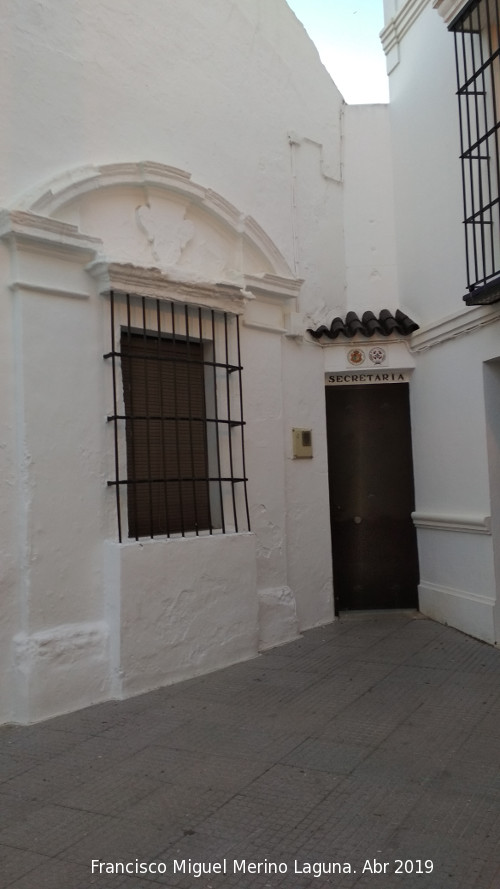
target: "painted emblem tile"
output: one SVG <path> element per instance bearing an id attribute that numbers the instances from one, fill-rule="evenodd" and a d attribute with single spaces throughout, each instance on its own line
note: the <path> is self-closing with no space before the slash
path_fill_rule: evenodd
<path id="1" fill-rule="evenodd" d="M 375 365 L 381 365 L 386 359 L 386 353 L 384 349 L 380 347 L 373 347 L 369 353 L 369 358 L 371 362 Z"/>
<path id="2" fill-rule="evenodd" d="M 348 359 L 351 364 L 357 366 L 365 362 L 365 353 L 361 349 L 355 348 L 349 351 L 348 355 Z"/>

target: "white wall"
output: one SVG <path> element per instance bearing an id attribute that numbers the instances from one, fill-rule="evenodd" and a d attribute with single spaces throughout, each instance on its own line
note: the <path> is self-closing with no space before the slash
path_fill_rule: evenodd
<path id="1" fill-rule="evenodd" d="M 300 627 L 310 627 L 331 621 L 333 614 L 331 542 L 326 435 L 326 418 L 324 392 L 324 367 L 322 350 L 305 341 L 296 342 L 292 340 L 285 344 L 283 360 L 283 373 L 287 384 L 284 390 L 285 482 L 287 526 L 287 556 L 289 584 L 294 591 Z M 292 427 L 312 430 L 313 459 L 294 459 L 292 452 Z"/>
<path id="2" fill-rule="evenodd" d="M 2 511 L 0 515 L 4 607 L 0 627 L 0 668 L 7 679 L 0 704 L 0 720 L 30 721 L 113 696 L 130 694 L 257 654 L 258 648 L 285 641 L 304 628 L 330 620 L 333 614 L 326 466 L 321 350 L 283 336 L 291 316 L 300 327 L 302 314 L 316 303 L 325 304 L 344 289 L 340 126 L 342 101 L 304 30 L 283 1 L 228 0 L 171 2 L 116 0 L 104 4 L 87 0 L 11 1 L 0 12 L 3 36 L 0 155 L 0 205 L 8 210 L 0 225 L 2 364 Z M 242 349 L 249 488 L 253 533 L 193 541 L 117 542 L 113 491 L 106 486 L 113 460 L 110 424 L 110 370 L 101 356 L 108 350 L 108 306 L 101 294 L 104 278 L 88 267 L 98 259 L 105 270 L 130 263 L 142 269 L 158 268 L 169 298 L 227 300 L 221 281 L 229 285 L 242 315 Z M 291 426 L 312 426 L 316 455 L 307 465 L 290 459 Z M 317 527 L 311 520 L 311 504 L 320 502 Z"/>
<path id="3" fill-rule="evenodd" d="M 496 478 L 495 455 L 491 432 L 487 441 L 487 425 L 496 430 L 492 377 L 488 378 L 485 400 L 484 362 L 498 358 L 497 307 L 467 309 L 462 298 L 466 289 L 458 104 L 456 96 L 454 40 L 432 1 L 409 0 L 393 11 L 387 2 L 387 13 L 397 17 L 387 21 L 383 36 L 390 70 L 390 113 L 393 144 L 398 274 L 401 302 L 422 327 L 412 338 L 416 364 L 411 390 L 416 506 L 421 581 L 420 606 L 423 612 L 489 642 L 498 641 L 498 505 L 490 493 L 491 479 Z"/>
<path id="4" fill-rule="evenodd" d="M 430 1 L 415 19 L 399 44 L 399 63 L 390 73 L 390 103 L 393 145 L 395 198 L 397 219 L 396 231 L 401 298 L 411 314 L 423 325 L 461 309 L 466 280 L 464 245 L 461 172 L 459 159 L 460 145 L 455 75 L 454 40 Z M 420 8 L 423 4 L 412 2 L 411 7 Z"/>
<path id="5" fill-rule="evenodd" d="M 139 8 L 132 0 L 112 0 L 104 5 L 96 0 L 48 0 L 43 4 L 25 0 L 3 4 L 0 19 L 4 40 L 1 110 L 4 163 L 0 175 L 0 201 L 5 206 L 58 175 L 81 165 L 148 159 L 179 167 L 260 221 L 291 263 L 290 190 L 290 152 L 287 133 L 315 141 L 324 154 L 328 174 L 338 176 L 339 95 L 304 30 L 283 0 L 214 0 L 210 4 L 194 0 L 149 0 Z"/>
<path id="6" fill-rule="evenodd" d="M 393 159 L 390 126 L 389 109 L 387 105 L 358 105 L 344 107 L 344 218 L 347 309 L 361 313 L 368 309 L 377 313 L 385 307 L 393 311 L 399 306 L 394 212 Z"/>
<path id="7" fill-rule="evenodd" d="M 18 459 L 22 457 L 23 440 L 22 411 L 16 408 L 22 393 L 16 366 L 18 332 L 9 291 L 3 293 L 0 302 L 0 355 L 2 382 L 0 389 L 0 402 L 3 420 L 0 433 L 0 525 L 1 533 L 0 556 L 0 583 L 3 603 L 0 613 L 0 671 L 5 680 L 0 684 L 0 712 L 5 719 L 12 712 L 13 702 L 12 662 L 11 639 L 19 625 L 25 594 L 24 579 L 18 570 L 26 557 L 21 542 L 23 538 L 23 518 L 21 502 L 26 496 L 23 475 L 18 469 Z M 3 280 L 7 278 L 9 266 L 7 247 L 2 243 L 0 247 L 0 267 Z"/>

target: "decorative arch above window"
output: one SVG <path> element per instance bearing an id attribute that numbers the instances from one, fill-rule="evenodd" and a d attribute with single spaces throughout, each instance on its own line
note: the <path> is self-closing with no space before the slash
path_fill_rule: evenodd
<path id="1" fill-rule="evenodd" d="M 106 349 L 109 387 L 107 399 L 112 470 L 107 477 L 116 495 L 120 539 L 240 531 L 249 528 L 243 436 L 242 359 L 240 344 L 240 318 L 246 326 L 281 334 L 286 332 L 286 317 L 293 313 L 302 282 L 293 276 L 284 257 L 260 226 L 217 194 L 192 182 L 189 174 L 157 163 L 110 165 L 71 172 L 26 197 L 19 207 L 0 212 L 0 237 L 7 244 L 11 259 L 11 288 L 22 301 L 26 294 L 88 301 L 88 310 L 95 313 L 97 331 L 103 302 L 109 303 L 110 343 Z M 76 336 L 76 328 L 68 311 L 68 336 Z"/>

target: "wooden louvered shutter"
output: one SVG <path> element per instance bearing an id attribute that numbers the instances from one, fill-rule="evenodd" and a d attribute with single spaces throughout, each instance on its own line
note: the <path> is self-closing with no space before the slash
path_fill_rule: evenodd
<path id="1" fill-rule="evenodd" d="M 155 335 L 139 334 L 124 331 L 121 338 L 122 372 L 125 404 L 128 481 L 128 517 L 130 537 L 152 536 L 211 528 L 210 520 L 203 347 L 199 342 L 173 341 Z"/>

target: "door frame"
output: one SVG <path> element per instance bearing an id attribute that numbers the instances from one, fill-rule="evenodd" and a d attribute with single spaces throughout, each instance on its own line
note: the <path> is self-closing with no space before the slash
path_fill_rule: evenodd
<path id="1" fill-rule="evenodd" d="M 329 398 L 326 392 L 332 388 L 345 390 L 361 387 L 366 391 L 382 384 L 387 392 L 388 385 L 404 385 L 408 392 L 407 425 L 408 440 L 407 438 L 409 464 L 408 468 L 410 475 L 409 482 L 411 486 L 411 493 L 408 488 L 406 493 L 411 494 L 412 505 L 408 512 L 408 521 L 411 522 L 411 513 L 414 509 L 414 483 L 412 437 L 409 378 L 409 374 L 403 372 L 375 373 L 371 374 L 372 379 L 366 380 L 367 374 L 353 374 L 351 370 L 350 374 L 331 374 L 326 376 L 325 406 L 327 427 L 331 421 L 329 414 Z M 416 531 L 412 525 L 411 532 L 409 526 L 404 533 L 408 538 L 410 565 L 410 576 L 409 585 L 415 588 L 414 604 L 408 605 L 380 605 L 373 608 L 374 612 L 389 607 L 400 608 L 418 608 L 418 585 L 419 581 L 418 560 L 418 545 Z M 340 599 L 342 591 L 339 586 L 338 577 L 336 583 L 336 560 L 334 556 L 334 544 L 333 540 L 335 531 L 334 512 L 335 508 L 332 493 L 332 479 L 330 474 L 331 446 L 327 433 L 327 440 L 329 476 L 330 518 L 332 541 L 332 559 L 335 615 L 338 616 L 341 610 L 346 610 L 346 603 Z M 365 610 L 354 606 L 347 611 Z M 410 578 L 413 571 L 414 579 Z"/>

